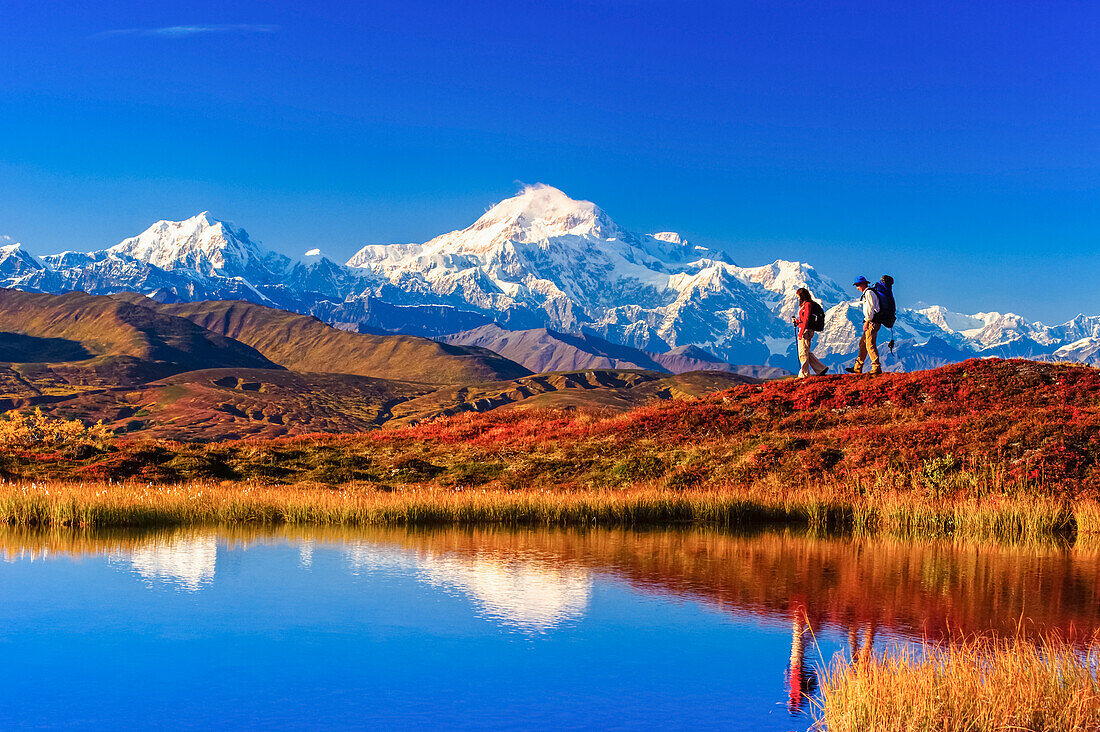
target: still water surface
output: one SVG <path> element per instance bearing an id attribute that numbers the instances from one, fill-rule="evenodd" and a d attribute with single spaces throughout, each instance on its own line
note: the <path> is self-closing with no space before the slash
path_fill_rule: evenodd
<path id="1" fill-rule="evenodd" d="M 0 652 L 5 660 L 0 695 L 0 727 L 136 728 L 629 728 L 806 730 L 816 686 L 816 666 L 900 640 L 982 630 L 1013 632 L 1022 616 L 1028 629 L 1089 632 L 1100 626 L 1100 552 L 1051 545 L 1016 548 L 982 544 L 809 537 L 786 533 L 734 535 L 713 531 L 517 531 L 469 529 L 257 530 L 215 528 L 151 533 L 0 532 Z"/>

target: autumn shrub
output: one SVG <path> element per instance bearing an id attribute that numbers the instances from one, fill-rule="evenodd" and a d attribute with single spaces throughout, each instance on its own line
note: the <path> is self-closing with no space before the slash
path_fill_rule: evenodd
<path id="1" fill-rule="evenodd" d="M 459 485 L 480 486 L 499 478 L 503 472 L 505 467 L 502 463 L 494 462 L 473 461 L 471 462 L 462 462 L 455 465 L 447 472 L 441 483 L 446 486 Z"/>
<path id="2" fill-rule="evenodd" d="M 951 475 L 958 469 L 958 463 L 953 455 L 949 454 L 927 459 L 922 463 L 920 471 L 920 479 L 932 499 L 940 499 L 947 492 Z"/>
<path id="3" fill-rule="evenodd" d="M 0 449 L 32 448 L 37 449 L 67 449 L 81 455 L 88 454 L 79 448 L 105 449 L 113 434 L 101 422 L 88 426 L 79 420 L 47 417 L 39 407 L 29 413 L 12 410 L 0 415 Z"/>
<path id="4" fill-rule="evenodd" d="M 616 483 L 629 485 L 634 483 L 654 480 L 660 477 L 665 473 L 666 467 L 664 462 L 658 455 L 651 453 L 629 454 L 617 462 L 611 468 L 611 475 Z"/>
<path id="5" fill-rule="evenodd" d="M 30 424 L 42 421 L 33 414 L 0 418 L 2 429 L 25 437 L 9 441 L 2 468 L 8 478 L 65 480 L 74 478 L 141 479 L 153 481 L 228 480 L 283 484 L 310 482 L 338 485 L 353 481 L 434 487 L 471 486 L 535 490 L 619 488 L 639 482 L 676 489 L 774 484 L 787 493 L 820 479 L 829 489 L 867 497 L 914 491 L 928 501 L 1040 496 L 1066 500 L 1100 497 L 1100 414 L 1100 372 L 1088 367 L 980 359 L 920 373 L 888 374 L 876 379 L 839 376 L 744 385 L 703 398 L 658 402 L 617 415 L 606 411 L 538 409 L 459 414 L 401 427 L 347 435 L 314 435 L 195 444 L 139 440 L 129 436 L 106 442 L 107 449 L 82 455 L 28 439 Z M 94 437 L 97 429 L 63 421 L 67 430 Z"/>

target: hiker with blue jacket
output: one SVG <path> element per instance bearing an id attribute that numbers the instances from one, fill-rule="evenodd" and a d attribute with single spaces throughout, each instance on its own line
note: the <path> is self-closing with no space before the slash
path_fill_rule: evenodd
<path id="1" fill-rule="evenodd" d="M 798 316 L 792 319 L 797 328 L 798 355 L 801 366 L 798 376 L 802 378 L 809 376 L 811 370 L 817 375 L 824 375 L 829 369 L 812 353 L 811 344 L 814 333 L 824 330 L 824 311 L 821 305 L 813 300 L 808 290 L 803 287 L 796 291 L 800 304 Z"/>
<path id="2" fill-rule="evenodd" d="M 890 275 L 884 275 L 881 280 L 873 285 L 863 276 L 859 276 L 853 284 L 860 290 L 865 320 L 857 358 L 853 367 L 845 368 L 848 373 L 862 373 L 863 366 L 869 355 L 871 362 L 870 374 L 881 374 L 882 370 L 877 345 L 878 331 L 883 324 L 892 329 L 895 321 L 895 305 L 892 291 L 893 279 Z"/>

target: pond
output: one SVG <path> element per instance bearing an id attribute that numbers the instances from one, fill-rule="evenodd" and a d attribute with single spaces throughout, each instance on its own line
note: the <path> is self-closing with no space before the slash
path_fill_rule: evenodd
<path id="1" fill-rule="evenodd" d="M 153 532 L 101 533 L 0 531 L 0 650 L 6 662 L 0 693 L 0 727 L 167 728 L 657 728 L 803 730 L 811 726 L 818 667 L 899 640 L 985 630 L 1007 633 L 1047 630 L 1088 633 L 1100 626 L 1100 550 L 1039 544 L 1015 547 L 959 542 L 805 536 L 786 532 L 733 534 L 701 529 L 659 531 L 470 529 L 254 529 L 220 527 Z"/>

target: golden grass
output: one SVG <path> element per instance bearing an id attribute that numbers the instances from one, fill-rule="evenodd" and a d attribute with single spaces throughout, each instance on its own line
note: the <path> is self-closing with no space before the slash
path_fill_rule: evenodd
<path id="1" fill-rule="evenodd" d="M 636 490 L 597 492 L 572 492 L 415 489 L 386 493 L 352 486 L 340 489 L 311 486 L 271 487 L 224 484 L 189 484 L 162 486 L 148 484 L 50 483 L 46 484 L 7 484 L 0 487 L 0 522 L 21 526 L 80 526 L 85 527 L 181 525 L 220 523 L 360 525 L 460 523 L 559 525 L 629 525 L 682 522 L 726 525 L 800 519 L 805 523 L 817 503 L 806 506 L 800 503 L 762 503 L 741 492 Z"/>
<path id="2" fill-rule="evenodd" d="M 1063 732 L 1100 729 L 1100 639 L 1094 638 L 1083 650 L 1055 636 L 1046 636 L 1036 643 L 1021 639 L 978 638 L 943 646 L 901 647 L 852 663 L 839 659 L 823 674 L 819 718 L 827 732 L 926 732 L 930 730 L 980 732 L 1008 731 Z"/>
<path id="3" fill-rule="evenodd" d="M 1093 502 L 1070 503 L 1039 497 L 932 500 L 920 494 L 900 492 L 868 497 L 833 485 L 788 489 L 772 478 L 743 487 L 672 490 L 655 483 L 617 489 L 528 490 L 452 489 L 416 484 L 397 491 L 379 491 L 371 484 L 350 484 L 337 488 L 312 484 L 285 486 L 217 482 L 162 485 L 144 483 L 52 482 L 0 484 L 0 523 L 19 526 L 71 526 L 90 527 L 184 525 L 219 523 L 349 525 L 439 524 L 443 523 L 566 526 L 621 526 L 692 524 L 734 527 L 785 525 L 824 530 L 889 533 L 905 537 L 950 536 L 1013 541 L 1071 535 L 1076 527 L 1082 540 L 1094 538 L 1100 525 L 1100 504 Z"/>

